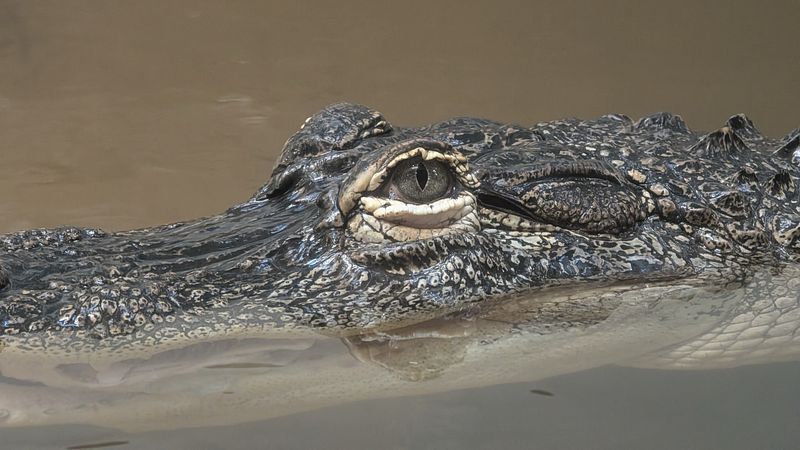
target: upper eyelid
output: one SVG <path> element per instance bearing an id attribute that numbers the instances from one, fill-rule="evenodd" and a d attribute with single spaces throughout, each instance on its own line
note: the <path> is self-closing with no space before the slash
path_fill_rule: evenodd
<path id="1" fill-rule="evenodd" d="M 543 182 L 561 179 L 569 177 L 576 178 L 599 179 L 605 180 L 618 185 L 623 185 L 623 179 L 622 175 L 612 168 L 598 161 L 571 161 L 567 162 L 557 161 L 559 162 L 546 163 L 535 166 L 527 170 L 517 170 L 512 173 L 508 173 L 509 177 L 513 177 L 522 180 L 521 183 L 537 182 Z M 493 176 L 501 176 L 506 172 L 500 171 L 498 172 L 493 172 Z"/>

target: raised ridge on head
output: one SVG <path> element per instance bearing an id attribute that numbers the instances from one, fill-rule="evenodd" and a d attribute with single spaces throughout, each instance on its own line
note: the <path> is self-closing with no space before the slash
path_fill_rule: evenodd
<path id="1" fill-rule="evenodd" d="M 738 136 L 747 139 L 761 138 L 763 136 L 755 126 L 752 120 L 744 114 L 740 113 L 730 117 L 726 122 L 726 126 L 734 130 Z"/>
<path id="2" fill-rule="evenodd" d="M 704 136 L 690 148 L 690 151 L 701 157 L 708 157 L 729 156 L 749 151 L 749 147 L 747 145 L 730 126 L 725 126 L 715 131 Z"/>
<path id="3" fill-rule="evenodd" d="M 681 116 L 672 114 L 671 113 L 661 112 L 642 117 L 634 125 L 635 129 L 640 130 L 669 130 L 681 133 L 688 133 L 690 130 L 684 121 Z"/>
<path id="4" fill-rule="evenodd" d="M 795 165 L 800 166 L 800 128 L 796 129 L 784 138 L 784 144 L 776 150 L 773 154 L 774 155 L 781 158 L 788 159 Z"/>
<path id="5" fill-rule="evenodd" d="M 766 190 L 773 196 L 782 199 L 792 196 L 796 191 L 796 185 L 790 174 L 784 171 L 782 171 L 777 173 L 768 179 L 765 184 Z"/>
<path id="6" fill-rule="evenodd" d="M 732 175 L 731 176 L 731 180 L 737 185 L 746 185 L 751 188 L 755 187 L 758 183 L 758 178 L 754 170 L 748 167 L 744 167 Z"/>

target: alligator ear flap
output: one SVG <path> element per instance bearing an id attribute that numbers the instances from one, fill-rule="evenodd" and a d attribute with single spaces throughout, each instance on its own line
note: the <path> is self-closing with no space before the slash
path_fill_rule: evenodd
<path id="1" fill-rule="evenodd" d="M 774 156 L 779 157 L 786 160 L 790 160 L 795 166 L 800 166 L 800 128 L 796 129 L 784 138 L 784 144 L 773 153 Z"/>
<path id="2" fill-rule="evenodd" d="M 346 103 L 339 103 L 327 107 L 307 119 L 299 131 L 289 138 L 284 147 L 275 169 L 273 175 L 298 159 L 319 155 L 332 151 L 348 149 L 356 146 L 360 141 L 373 136 L 385 134 L 391 132 L 392 128 L 379 112 L 361 105 Z"/>

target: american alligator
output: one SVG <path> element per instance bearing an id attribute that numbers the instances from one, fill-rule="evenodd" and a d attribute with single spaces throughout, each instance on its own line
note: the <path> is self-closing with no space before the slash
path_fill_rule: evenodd
<path id="1" fill-rule="evenodd" d="M 191 222 L 117 233 L 75 228 L 24 231 L 0 237 L 0 344 L 6 352 L 63 355 L 102 350 L 135 353 L 138 349 L 216 337 L 272 335 L 312 330 L 340 337 L 392 329 L 512 297 L 546 297 L 556 290 L 588 291 L 606 285 L 631 290 L 673 280 L 706 286 L 743 283 L 755 267 L 786 267 L 800 260 L 800 211 L 797 181 L 800 176 L 800 129 L 779 142 L 763 136 L 745 115 L 732 116 L 719 131 L 698 135 L 678 116 L 660 113 L 634 121 L 621 114 L 586 121 L 566 119 L 524 127 L 471 118 L 459 118 L 419 128 L 395 128 L 377 111 L 354 104 L 335 104 L 314 115 L 287 142 L 270 179 L 251 199 L 221 214 Z M 571 304 L 549 315 L 585 325 L 609 316 L 592 305 Z"/>
<path id="2" fill-rule="evenodd" d="M 587 121 L 567 119 L 524 127 L 465 117 L 418 128 L 393 128 L 380 113 L 362 106 L 338 103 L 314 115 L 287 142 L 270 179 L 250 200 L 214 217 L 148 229 L 114 233 L 74 228 L 23 231 L 0 239 L 0 425 L 79 423 L 138 429 L 244 422 L 350 401 L 531 380 L 612 363 L 649 367 L 707 368 L 799 358 L 800 349 L 800 212 L 796 182 L 800 173 L 800 129 L 779 142 L 761 135 L 745 115 L 732 116 L 719 130 L 706 134 L 692 132 L 678 115 L 656 114 L 635 121 L 618 114 Z"/>

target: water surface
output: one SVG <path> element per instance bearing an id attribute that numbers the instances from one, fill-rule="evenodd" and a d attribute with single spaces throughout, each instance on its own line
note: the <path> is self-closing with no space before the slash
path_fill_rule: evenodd
<path id="1" fill-rule="evenodd" d="M 265 181 L 283 143 L 307 116 L 329 103 L 346 100 L 372 105 L 398 126 L 411 126 L 465 114 L 524 124 L 570 116 L 588 118 L 618 111 L 635 117 L 662 110 L 681 114 L 693 129 L 715 129 L 734 113 L 745 112 L 763 132 L 777 138 L 800 125 L 797 44 L 798 2 L 751 2 L 497 2 L 473 5 L 462 2 L 358 2 L 272 4 L 258 1 L 201 2 L 187 1 L 0 1 L 0 232 L 68 224 L 119 230 L 208 216 L 244 200 Z M 119 448 L 558 448 L 789 448 L 800 439 L 800 364 L 788 363 L 692 372 L 603 367 L 527 382 L 340 404 L 246 424 L 203 429 L 177 429 L 130 434 L 85 425 L 0 429 L 0 448 L 55 448 L 116 442 Z M 342 364 L 352 360 L 344 346 L 329 344 L 339 352 Z"/>

